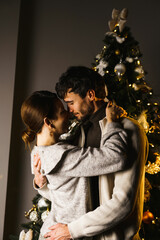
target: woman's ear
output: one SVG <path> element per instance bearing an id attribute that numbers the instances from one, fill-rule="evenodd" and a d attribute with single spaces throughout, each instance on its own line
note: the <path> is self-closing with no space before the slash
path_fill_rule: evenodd
<path id="1" fill-rule="evenodd" d="M 55 128 L 55 127 L 51 121 L 46 117 L 45 119 L 44 117 L 44 124 L 51 129 L 54 128 Z"/>
<path id="2" fill-rule="evenodd" d="M 96 100 L 95 99 L 95 91 L 93 89 L 89 89 L 91 90 L 88 90 L 87 95 L 90 101 Z"/>

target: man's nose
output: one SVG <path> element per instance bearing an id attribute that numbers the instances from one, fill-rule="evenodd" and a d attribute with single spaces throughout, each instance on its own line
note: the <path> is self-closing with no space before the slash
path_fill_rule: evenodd
<path id="1" fill-rule="evenodd" d="M 73 109 L 72 108 L 68 106 L 68 111 L 72 113 L 73 111 Z"/>

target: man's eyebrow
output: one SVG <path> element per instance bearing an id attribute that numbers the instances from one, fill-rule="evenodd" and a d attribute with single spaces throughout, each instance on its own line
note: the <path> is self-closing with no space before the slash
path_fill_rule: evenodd
<path id="1" fill-rule="evenodd" d="M 72 100 L 70 101 L 65 101 L 65 103 L 72 103 L 74 101 Z"/>

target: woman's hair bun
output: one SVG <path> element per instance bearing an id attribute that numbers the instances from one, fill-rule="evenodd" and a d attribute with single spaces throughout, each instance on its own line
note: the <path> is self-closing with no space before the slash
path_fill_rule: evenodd
<path id="1" fill-rule="evenodd" d="M 27 128 L 24 132 L 23 130 L 22 137 L 22 138 L 26 145 L 28 145 L 32 142 L 34 141 L 36 134 L 34 131 L 28 128 L 28 130 Z"/>

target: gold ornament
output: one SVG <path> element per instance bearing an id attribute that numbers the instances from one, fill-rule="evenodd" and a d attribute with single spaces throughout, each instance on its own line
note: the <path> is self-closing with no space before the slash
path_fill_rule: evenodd
<path id="1" fill-rule="evenodd" d="M 116 55 L 119 55 L 120 53 L 121 52 L 117 49 L 115 52 Z"/>
<path id="2" fill-rule="evenodd" d="M 149 123 L 147 121 L 147 116 L 146 112 L 148 111 L 143 111 L 138 118 L 138 121 L 144 129 L 146 133 L 149 131 Z"/>
<path id="3" fill-rule="evenodd" d="M 133 82 L 132 87 L 135 91 L 142 90 L 142 91 L 147 92 L 152 90 L 153 89 L 146 84 L 147 83 L 142 84 L 138 84 L 134 83 Z"/>
<path id="4" fill-rule="evenodd" d="M 154 216 L 153 213 L 152 213 L 148 211 L 144 212 L 142 220 L 145 224 L 149 224 L 154 220 Z"/>
<path id="5" fill-rule="evenodd" d="M 156 173 L 160 172 L 160 154 L 156 152 L 156 153 L 153 154 L 156 155 L 156 159 L 155 162 L 151 163 L 152 162 L 148 161 L 148 165 L 146 166 L 145 167 L 145 171 L 150 174 L 158 174 Z"/>
<path id="6" fill-rule="evenodd" d="M 32 211 L 36 211 L 36 206 L 34 204 L 33 207 L 27 212 L 25 212 L 25 217 L 28 218 L 29 218 L 30 214 Z"/>
<path id="7" fill-rule="evenodd" d="M 155 123 L 150 127 L 149 131 L 150 133 L 154 133 L 155 130 L 160 130 L 160 124 L 156 123 Z"/>
<path id="8" fill-rule="evenodd" d="M 128 12 L 127 8 L 123 8 L 121 12 L 119 10 L 115 9 L 113 9 L 112 14 L 112 21 L 111 19 L 108 23 L 110 31 L 114 31 L 114 28 L 117 32 L 116 27 L 118 27 L 120 32 L 122 32 L 123 29 L 127 19 L 128 13 Z"/>
<path id="9" fill-rule="evenodd" d="M 144 202 L 148 202 L 150 199 L 150 194 L 151 196 L 150 191 L 152 188 L 152 187 L 148 179 L 146 177 L 145 179 L 145 185 L 144 198 Z"/>
<path id="10" fill-rule="evenodd" d="M 142 66 L 140 65 L 137 67 L 136 67 L 134 71 L 138 74 L 136 78 L 138 79 L 136 80 L 138 80 L 144 77 L 144 71 Z"/>

